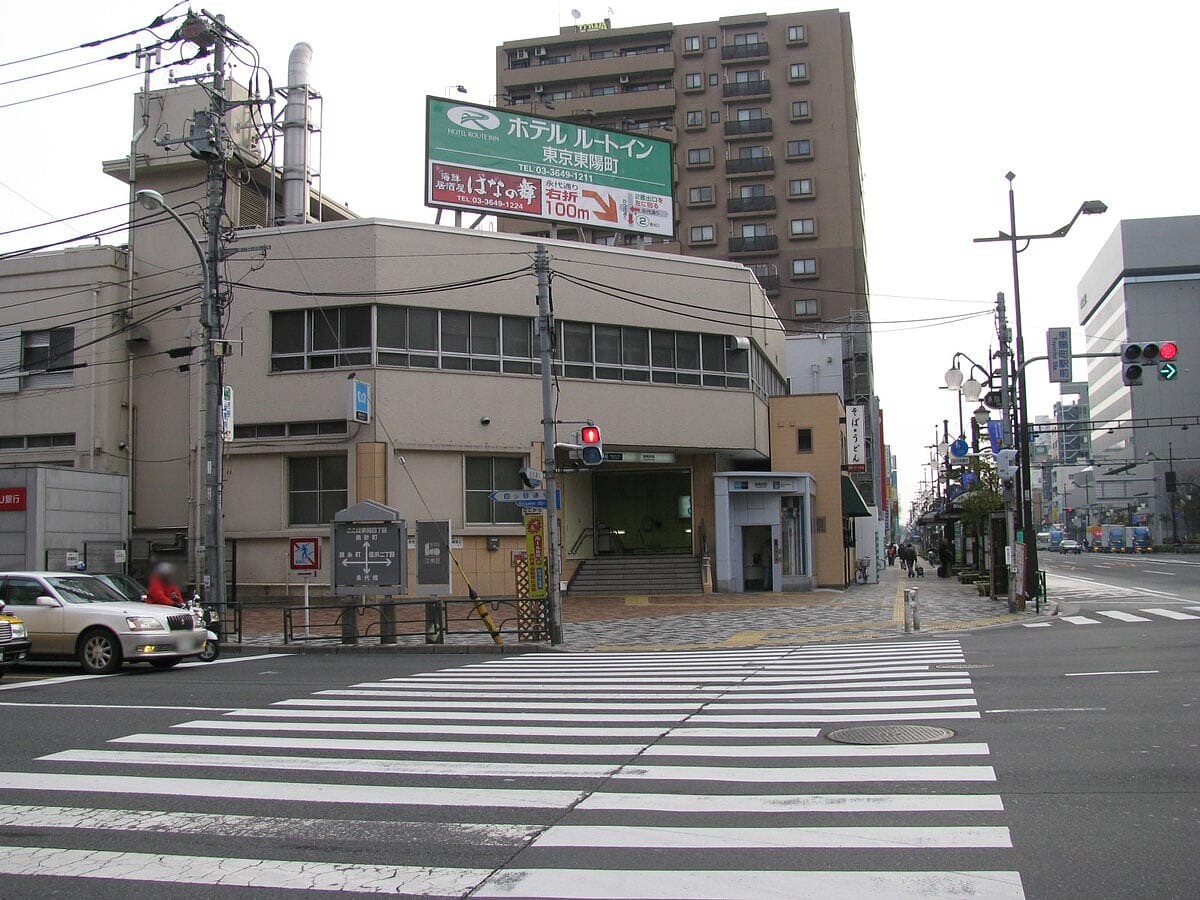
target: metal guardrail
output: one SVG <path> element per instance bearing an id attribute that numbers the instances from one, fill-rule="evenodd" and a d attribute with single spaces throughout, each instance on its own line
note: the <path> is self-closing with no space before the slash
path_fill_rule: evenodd
<path id="1" fill-rule="evenodd" d="M 480 603 L 490 612 L 498 634 L 513 637 L 520 641 L 549 641 L 548 611 L 546 601 L 507 599 L 477 601 L 466 598 L 435 598 L 428 600 L 392 600 L 370 603 L 331 603 L 283 607 L 283 634 L 285 643 L 338 640 L 345 645 L 357 645 L 363 640 L 376 640 L 382 645 L 394 645 L 402 638 L 421 637 L 426 644 L 444 644 L 447 635 L 464 634 L 492 637 L 480 613 Z M 405 611 L 420 610 L 420 616 L 405 616 Z"/>

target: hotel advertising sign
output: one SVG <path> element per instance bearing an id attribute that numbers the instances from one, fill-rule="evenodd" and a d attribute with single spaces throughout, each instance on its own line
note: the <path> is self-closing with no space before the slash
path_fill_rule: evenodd
<path id="1" fill-rule="evenodd" d="M 671 237 L 674 233 L 674 208 L 672 192 L 672 143 L 661 139 L 596 128 L 494 108 L 427 97 L 426 205 L 553 221 L 604 229 Z"/>

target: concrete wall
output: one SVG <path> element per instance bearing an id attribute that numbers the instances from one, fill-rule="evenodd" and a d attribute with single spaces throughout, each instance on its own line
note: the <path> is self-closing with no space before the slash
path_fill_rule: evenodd
<path id="1" fill-rule="evenodd" d="M 814 476 L 816 486 L 813 512 L 814 528 L 814 564 L 816 581 L 819 586 L 842 587 L 846 585 L 845 565 L 846 559 L 842 531 L 841 482 L 844 453 L 844 426 L 838 422 L 844 415 L 844 407 L 837 393 L 771 398 L 771 468 L 776 471 L 808 472 Z M 812 429 L 812 452 L 797 451 L 797 429 Z"/>
<path id="2" fill-rule="evenodd" d="M 24 487 L 26 491 L 26 510 L 0 512 L 0 567 L 7 569 L 45 569 L 47 551 L 77 551 L 82 561 L 85 542 L 104 542 L 123 543 L 126 539 L 124 505 L 126 478 L 117 474 L 40 466 L 2 466 L 0 470 L 0 488 Z"/>

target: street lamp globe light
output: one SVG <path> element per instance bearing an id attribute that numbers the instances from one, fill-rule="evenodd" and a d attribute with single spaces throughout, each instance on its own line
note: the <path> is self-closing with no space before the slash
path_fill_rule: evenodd
<path id="1" fill-rule="evenodd" d="M 146 210 L 152 212 L 162 210 L 166 205 L 165 199 L 160 192 L 150 189 L 141 189 L 136 192 L 135 196 L 139 204 Z"/>
<path id="2" fill-rule="evenodd" d="M 961 391 L 964 399 L 968 402 L 977 402 L 982 392 L 982 384 L 972 376 L 961 384 Z"/>
<path id="3" fill-rule="evenodd" d="M 947 387 L 952 390 L 958 390 L 963 382 L 963 374 L 956 364 L 945 373 L 944 380 Z"/>
<path id="4" fill-rule="evenodd" d="M 974 420 L 978 426 L 982 428 L 990 419 L 990 410 L 981 404 L 973 413 Z"/>

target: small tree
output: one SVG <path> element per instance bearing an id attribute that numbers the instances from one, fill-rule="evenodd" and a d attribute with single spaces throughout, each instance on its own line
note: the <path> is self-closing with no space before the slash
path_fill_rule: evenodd
<path id="1" fill-rule="evenodd" d="M 992 513 L 1003 509 L 1005 504 L 1003 490 L 994 462 L 982 457 L 974 457 L 971 467 L 978 479 L 975 485 L 963 495 L 962 510 L 963 526 L 979 533 L 986 529 L 988 520 Z"/>

